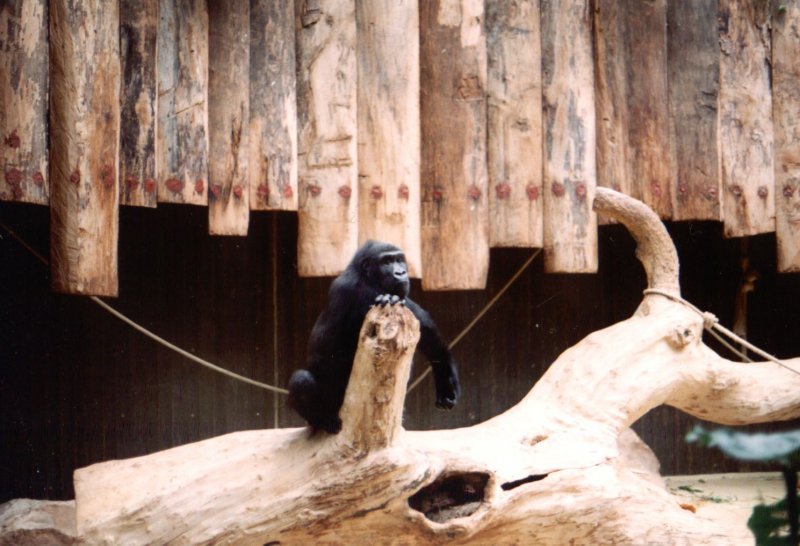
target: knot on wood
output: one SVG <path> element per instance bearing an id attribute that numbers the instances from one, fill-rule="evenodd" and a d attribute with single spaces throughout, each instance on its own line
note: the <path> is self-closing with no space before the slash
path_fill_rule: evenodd
<path id="1" fill-rule="evenodd" d="M 670 332 L 666 338 L 669 345 L 675 349 L 680 350 L 691 344 L 695 344 L 700 342 L 702 338 L 702 325 L 695 323 L 690 323 L 688 324 L 679 324 Z"/>
<path id="2" fill-rule="evenodd" d="M 417 342 L 419 335 L 419 323 L 408 308 L 401 304 L 376 306 L 367 313 L 362 330 L 362 341 L 370 340 L 377 345 L 377 349 L 390 352 L 404 351 Z"/>

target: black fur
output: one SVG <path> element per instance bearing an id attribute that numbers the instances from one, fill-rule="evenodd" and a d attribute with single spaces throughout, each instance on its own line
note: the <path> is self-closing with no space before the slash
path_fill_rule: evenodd
<path id="1" fill-rule="evenodd" d="M 405 304 L 420 322 L 421 336 L 418 348 L 431 361 L 436 389 L 436 406 L 445 409 L 453 408 L 461 394 L 457 369 L 451 354 L 429 314 L 408 297 L 410 287 L 405 258 L 400 249 L 387 243 L 368 241 L 356 253 L 344 272 L 332 282 L 329 292 L 329 301 L 314 325 L 309 342 L 307 368 L 295 371 L 289 381 L 289 405 L 314 428 L 337 434 L 342 427 L 338 413 L 343 401 L 357 346 L 359 333 L 366 314 L 372 305 Z"/>

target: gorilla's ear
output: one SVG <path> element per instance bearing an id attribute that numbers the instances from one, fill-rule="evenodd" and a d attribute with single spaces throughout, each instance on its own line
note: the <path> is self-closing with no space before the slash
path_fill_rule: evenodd
<path id="1" fill-rule="evenodd" d="M 360 261 L 358 265 L 359 266 L 359 270 L 363 278 L 365 278 L 368 276 L 372 259 L 371 255 L 365 255 Z"/>

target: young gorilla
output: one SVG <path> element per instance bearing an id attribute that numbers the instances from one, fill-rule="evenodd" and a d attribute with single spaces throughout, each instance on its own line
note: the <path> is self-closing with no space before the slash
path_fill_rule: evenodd
<path id="1" fill-rule="evenodd" d="M 295 370 L 289 381 L 289 405 L 315 429 L 321 429 L 334 434 L 340 431 L 342 423 L 338 415 L 349 379 L 363 321 L 371 305 L 405 304 L 420 322 L 421 335 L 418 347 L 431 363 L 436 387 L 436 406 L 445 409 L 453 408 L 460 395 L 460 385 L 455 363 L 434 322 L 425 310 L 408 298 L 409 282 L 405 257 L 401 250 L 390 244 L 368 240 L 356 253 L 344 272 L 334 280 L 330 288 L 328 304 L 317 319 L 310 336 L 307 369 Z"/>

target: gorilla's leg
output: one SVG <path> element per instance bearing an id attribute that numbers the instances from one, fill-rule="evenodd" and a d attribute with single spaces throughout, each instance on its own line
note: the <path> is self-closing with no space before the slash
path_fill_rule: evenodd
<path id="1" fill-rule="evenodd" d="M 289 393 L 288 404 L 315 429 L 321 429 L 333 434 L 338 433 L 341 429 L 342 423 L 338 416 L 338 407 L 331 407 L 330 401 L 331 397 L 324 385 L 318 382 L 312 373 L 304 369 L 298 369 L 291 376 L 288 387 Z"/>

